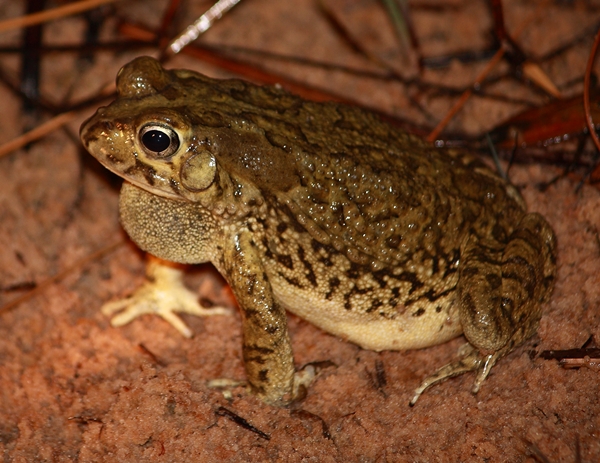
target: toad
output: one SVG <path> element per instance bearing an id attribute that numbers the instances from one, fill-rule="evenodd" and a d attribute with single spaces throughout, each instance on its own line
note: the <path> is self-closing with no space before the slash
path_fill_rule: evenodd
<path id="1" fill-rule="evenodd" d="M 312 372 L 296 371 L 287 328 L 286 310 L 330 333 L 372 351 L 418 349 L 442 343 L 463 334 L 468 342 L 459 359 L 439 369 L 414 392 L 412 404 L 428 386 L 449 377 L 472 371 L 476 374 L 473 390 L 477 391 L 496 362 L 536 332 L 543 304 L 549 299 L 555 276 L 556 248 L 553 230 L 541 215 L 528 212 L 518 191 L 470 152 L 437 149 L 414 136 L 394 128 L 368 112 L 342 104 L 309 102 L 273 86 L 258 86 L 239 80 L 216 80 L 188 70 L 166 70 L 152 57 L 139 57 L 122 68 L 117 77 L 118 98 L 100 109 L 80 129 L 85 148 L 108 169 L 125 179 L 120 196 L 120 213 L 123 226 L 138 247 L 163 260 L 191 264 L 212 262 L 231 287 L 241 309 L 244 363 L 250 388 L 266 403 L 286 406 L 312 378 Z M 145 313 L 158 313 L 187 335 L 191 334 L 175 312 L 203 315 L 212 312 L 200 306 L 196 296 L 182 285 L 180 271 L 155 260 L 149 266 L 150 281 L 128 300 L 107 305 L 106 312 L 125 310 L 112 321 L 120 324 Z"/>

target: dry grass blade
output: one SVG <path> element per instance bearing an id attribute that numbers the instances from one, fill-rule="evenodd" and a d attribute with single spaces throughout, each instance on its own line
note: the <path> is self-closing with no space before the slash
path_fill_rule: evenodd
<path id="1" fill-rule="evenodd" d="M 400 40 L 400 44 L 404 51 L 410 47 L 410 35 L 408 23 L 403 13 L 403 8 L 406 8 L 406 2 L 403 2 L 402 8 L 399 2 L 392 0 L 383 0 L 383 2 L 388 11 L 397 34 Z"/>
<path id="2" fill-rule="evenodd" d="M 583 100 L 586 124 L 590 135 L 598 151 L 600 151 L 600 141 L 594 127 L 594 123 L 592 119 L 590 103 L 590 86 L 592 69 L 600 42 L 600 29 L 596 35 L 588 61 L 585 75 L 584 84 Z M 589 180 L 593 181 L 599 177 L 597 167 L 592 173 Z"/>
<path id="3" fill-rule="evenodd" d="M 500 61 L 504 57 L 505 51 L 502 47 L 495 54 L 473 84 L 473 88 L 467 90 L 463 93 L 459 99 L 448 112 L 442 120 L 427 137 L 428 142 L 434 142 L 442 131 L 454 116 L 464 105 L 473 93 L 473 89 L 481 84 L 483 80 Z"/>
<path id="4" fill-rule="evenodd" d="M 35 288 L 1 307 L 0 308 L 0 314 L 4 313 L 18 305 L 24 301 L 38 294 L 52 284 L 60 280 L 73 271 L 91 262 L 94 262 L 103 256 L 111 252 L 126 242 L 124 240 L 120 240 L 91 254 L 84 257 L 66 268 L 54 276 L 49 278 L 38 284 Z"/>
<path id="5" fill-rule="evenodd" d="M 97 7 L 101 5 L 115 2 L 120 0 L 84 0 L 82 1 L 73 3 L 60 7 L 25 16 L 18 17 L 0 22 L 0 32 L 6 31 L 19 28 L 23 28 L 47 22 L 67 16 L 77 14 Z"/>
<path id="6" fill-rule="evenodd" d="M 523 74 L 529 79 L 553 97 L 558 99 L 562 97 L 560 90 L 556 86 L 544 72 L 538 64 L 528 61 L 522 64 Z"/>
<path id="7" fill-rule="evenodd" d="M 268 85 L 281 85 L 289 91 L 315 101 L 334 101 L 353 104 L 351 100 L 343 98 L 334 94 L 311 87 L 303 83 L 295 81 L 284 75 L 275 73 L 230 57 L 220 54 L 216 51 L 198 46 L 191 45 L 182 50 L 182 53 L 225 70 L 232 72 L 246 79 Z M 120 33 L 131 39 L 153 43 L 158 36 L 152 31 L 132 23 L 124 22 L 119 27 Z"/>
<path id="8" fill-rule="evenodd" d="M 41 138 L 69 122 L 76 116 L 77 111 L 68 111 L 70 112 L 63 113 L 45 122 L 28 132 L 0 146 L 0 157 L 1 157 L 23 147 L 32 142 Z"/>
<path id="9" fill-rule="evenodd" d="M 474 89 L 478 87 L 496 65 L 500 62 L 506 51 L 502 46 L 492 58 L 478 77 L 474 83 L 471 89 L 466 90 L 459 99 L 448 112 L 446 116 L 434 129 L 427 137 L 428 142 L 434 142 L 450 121 L 454 116 L 464 105 L 468 99 L 473 93 Z M 545 6 L 546 2 L 542 2 L 531 16 L 523 21 L 517 30 L 514 35 L 514 39 L 517 39 L 525 29 L 537 16 L 541 9 Z"/>

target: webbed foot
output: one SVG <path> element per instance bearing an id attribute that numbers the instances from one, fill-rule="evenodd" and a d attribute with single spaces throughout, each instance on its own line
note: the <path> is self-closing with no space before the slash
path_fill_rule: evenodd
<path id="1" fill-rule="evenodd" d="M 284 405 L 288 405 L 296 401 L 302 400 L 306 396 L 306 392 L 309 386 L 319 372 L 319 366 L 314 364 L 307 364 L 300 370 L 295 372 L 294 377 L 291 397 L 285 397 L 279 402 L 275 404 L 280 406 Z M 231 400 L 232 396 L 232 390 L 237 387 L 241 386 L 245 386 L 249 394 L 255 392 L 247 380 L 237 380 L 226 378 L 217 378 L 219 379 L 210 380 L 207 384 L 209 388 L 220 389 L 225 399 Z"/>
<path id="2" fill-rule="evenodd" d="M 497 360 L 503 356 L 504 352 L 497 352 L 487 355 L 483 355 L 471 345 L 467 343 L 460 348 L 459 354 L 463 357 L 459 360 L 448 364 L 440 368 L 433 374 L 425 379 L 417 389 L 409 403 L 410 407 L 414 406 L 421 395 L 426 389 L 433 385 L 449 378 L 473 371 L 477 372 L 472 391 L 474 394 L 478 392 L 482 384 L 486 379 Z"/>
<path id="3" fill-rule="evenodd" d="M 124 299 L 106 303 L 101 310 L 104 315 L 111 316 L 111 325 L 115 327 L 125 325 L 143 314 L 155 314 L 160 316 L 174 327 L 186 338 L 191 338 L 193 333 L 175 312 L 186 313 L 197 316 L 205 316 L 231 314 L 230 310 L 220 307 L 214 307 L 209 309 L 202 307 L 198 301 L 198 295 L 186 288 L 182 280 L 183 272 L 179 269 L 153 257 L 149 257 L 146 272 L 148 280 L 130 296 Z M 122 311 L 113 317 L 112 314 Z"/>

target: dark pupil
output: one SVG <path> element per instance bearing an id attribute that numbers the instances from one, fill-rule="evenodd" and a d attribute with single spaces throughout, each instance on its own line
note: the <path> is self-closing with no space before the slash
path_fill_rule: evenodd
<path id="1" fill-rule="evenodd" d="M 161 131 L 157 130 L 150 130 L 142 135 L 142 141 L 145 147 L 149 150 L 153 152 L 159 153 L 168 149 L 171 143 L 170 137 L 165 133 Z"/>

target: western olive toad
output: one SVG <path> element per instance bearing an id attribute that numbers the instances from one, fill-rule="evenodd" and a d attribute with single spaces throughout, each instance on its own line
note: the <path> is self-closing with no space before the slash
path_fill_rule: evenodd
<path id="1" fill-rule="evenodd" d="M 295 398 L 303 377 L 295 368 L 286 323 L 286 309 L 337 336 L 374 351 L 416 349 L 442 343 L 464 333 L 469 345 L 461 359 L 440 369 L 415 392 L 412 404 L 427 386 L 448 377 L 474 370 L 476 392 L 496 361 L 535 333 L 541 314 L 541 304 L 549 298 L 554 281 L 556 253 L 554 233 L 542 215 L 526 212 L 524 203 L 516 189 L 485 166 L 476 156 L 456 150 L 439 150 L 357 108 L 331 103 L 311 103 L 275 87 L 262 87 L 238 80 L 215 80 L 188 70 L 164 70 L 154 58 L 141 57 L 123 67 L 117 77 L 118 98 L 84 123 L 80 135 L 87 150 L 105 166 L 125 179 L 119 201 L 123 227 L 141 248 L 162 259 L 183 263 L 212 262 L 231 286 L 242 312 L 243 354 L 249 385 L 264 401 L 282 406 Z M 142 313 L 160 313 L 187 335 L 191 334 L 173 312 L 207 313 L 181 284 L 177 271 L 155 261 L 150 268 L 152 282 L 133 298 L 118 321 L 122 323 Z M 175 296 L 166 302 L 159 293 L 166 290 Z M 107 310 L 126 308 L 119 302 Z"/>

